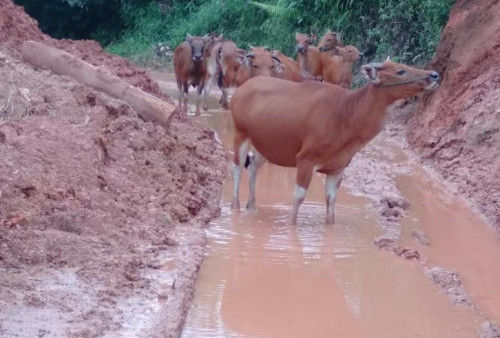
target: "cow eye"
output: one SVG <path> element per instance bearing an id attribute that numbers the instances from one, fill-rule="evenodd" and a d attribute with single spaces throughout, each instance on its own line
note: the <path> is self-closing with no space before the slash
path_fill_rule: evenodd
<path id="1" fill-rule="evenodd" d="M 405 74 L 407 72 L 403 69 L 401 69 L 397 71 L 397 75 L 401 75 L 400 76 Z"/>
<path id="2" fill-rule="evenodd" d="M 258 66 L 257 65 L 253 65 L 253 68 L 258 68 Z"/>

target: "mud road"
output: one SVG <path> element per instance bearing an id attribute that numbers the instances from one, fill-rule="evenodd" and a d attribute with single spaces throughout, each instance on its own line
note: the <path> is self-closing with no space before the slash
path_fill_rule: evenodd
<path id="1" fill-rule="evenodd" d="M 286 222 L 290 209 L 296 170 L 265 164 L 259 175 L 257 186 L 257 212 L 235 212 L 230 209 L 232 180 L 229 176 L 225 184 L 221 215 L 207 229 L 208 243 L 193 302 L 183 332 L 183 337 L 477 337 L 497 337 L 498 332 L 488 322 L 500 322 L 500 237 L 476 215 L 465 202 L 436 180 L 431 172 L 420 166 L 398 136 L 385 131 L 355 157 L 348 170 L 336 206 L 336 225 L 324 225 L 324 178 L 320 175 L 314 176 L 305 202 L 299 211 L 298 226 L 288 226 Z M 231 151 L 232 123 L 230 113 L 219 108 L 216 102 L 219 94 L 214 91 L 209 111 L 197 118 L 216 130 L 228 152 L 228 166 Z M 155 77 L 170 97 L 177 98 L 176 88 L 171 75 L 155 73 Z M 243 176 L 242 195 L 244 201 L 247 194 L 247 184 Z M 378 240 L 381 244 L 382 250 L 373 243 Z"/>

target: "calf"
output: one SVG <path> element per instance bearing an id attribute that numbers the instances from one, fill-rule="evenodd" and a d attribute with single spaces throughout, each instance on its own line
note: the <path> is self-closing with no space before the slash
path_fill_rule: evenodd
<path id="1" fill-rule="evenodd" d="M 323 78 L 324 82 L 335 84 L 347 89 L 351 88 L 352 78 L 352 66 L 358 61 L 362 55 L 355 46 L 349 45 L 342 48 L 338 48 L 339 55 L 331 56 L 333 57 L 323 58 Z"/>
<path id="2" fill-rule="evenodd" d="M 209 36 L 200 37 L 187 34 L 186 40 L 174 49 L 174 70 L 179 91 L 179 105 L 180 107 L 183 100 L 183 111 L 187 112 L 188 92 L 190 86 L 197 87 L 196 115 L 200 113 L 200 108 L 201 94 L 205 84 L 206 79 L 207 67 L 205 59 L 206 51 L 205 49 L 210 40 Z"/>
<path id="3" fill-rule="evenodd" d="M 306 72 L 303 72 L 297 64 L 295 60 L 285 55 L 278 50 L 274 50 L 270 52 L 280 59 L 283 66 L 283 71 L 279 77 L 280 78 L 294 82 L 300 82 L 308 80 L 315 80 L 312 76 Z"/>
<path id="4" fill-rule="evenodd" d="M 318 48 L 311 45 L 313 39 L 308 34 L 296 33 L 295 38 L 296 42 L 297 58 L 297 64 L 302 71 L 307 73 L 314 77 L 322 76 L 323 72 L 323 67 L 320 52 Z"/>
<path id="5" fill-rule="evenodd" d="M 261 47 L 252 47 L 250 52 L 245 54 L 245 58 L 243 63 L 239 68 L 232 85 L 239 87 L 251 78 L 258 76 L 269 77 L 279 77 L 283 71 L 284 67 L 280 59 L 267 50 L 267 48 Z"/>
<path id="6" fill-rule="evenodd" d="M 296 224 L 298 210 L 305 198 L 314 171 L 326 174 L 326 202 L 327 206 L 326 223 L 334 223 L 334 206 L 343 172 L 355 154 L 381 131 L 388 106 L 397 100 L 415 95 L 426 89 L 434 89 L 438 87 L 440 77 L 436 72 L 417 69 L 388 61 L 383 63 L 370 64 L 362 66 L 362 71 L 370 83 L 359 89 L 351 91 L 328 83 L 320 83 L 311 81 L 296 83 L 279 79 L 258 77 L 251 79 L 235 91 L 230 106 L 235 127 L 234 140 L 234 166 L 233 170 L 234 186 L 232 208 L 239 209 L 239 189 L 242 167 L 245 162 L 250 145 L 254 146 L 254 155 L 248 166 L 250 186 L 247 208 L 255 208 L 255 188 L 258 168 L 267 160 L 277 165 L 297 168 L 293 207 L 290 223 Z"/>
<path id="7" fill-rule="evenodd" d="M 319 51 L 322 53 L 325 53 L 331 56 L 339 54 L 337 48 L 339 47 L 343 47 L 343 45 L 340 38 L 340 33 L 334 32 L 329 29 L 324 35 L 318 44 Z"/>

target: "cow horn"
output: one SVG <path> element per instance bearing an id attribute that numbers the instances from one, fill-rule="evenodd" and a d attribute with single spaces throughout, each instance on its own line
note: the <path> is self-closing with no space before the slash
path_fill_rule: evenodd
<path id="1" fill-rule="evenodd" d="M 365 65 L 368 67 L 372 67 L 376 69 L 382 69 L 383 67 L 382 63 L 372 63 Z"/>
<path id="2" fill-rule="evenodd" d="M 391 60 L 390 56 L 387 56 L 386 61 L 391 61 Z"/>
<path id="3" fill-rule="evenodd" d="M 266 47 L 262 47 L 264 50 L 269 51 L 269 47 L 267 45 Z"/>
<path id="4" fill-rule="evenodd" d="M 250 44 L 248 44 L 250 49 L 256 48 L 254 47 L 249 43 Z"/>

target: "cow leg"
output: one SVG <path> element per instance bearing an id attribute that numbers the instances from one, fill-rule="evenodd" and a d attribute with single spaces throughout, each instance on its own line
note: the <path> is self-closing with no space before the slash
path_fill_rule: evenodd
<path id="1" fill-rule="evenodd" d="M 211 77 L 209 77 L 204 88 L 204 97 L 203 106 L 203 110 L 208 110 L 208 99 L 210 92 L 212 84 L 213 78 Z"/>
<path id="2" fill-rule="evenodd" d="M 245 162 L 246 157 L 248 153 L 249 145 L 249 141 L 246 136 L 236 130 L 234 137 L 234 148 L 233 171 L 233 194 L 232 209 L 240 209 L 239 194 L 239 189 L 240 185 L 242 168 Z"/>
<path id="3" fill-rule="evenodd" d="M 343 175 L 343 170 L 339 173 L 335 174 L 327 174 L 325 183 L 326 201 L 327 210 L 326 217 L 326 224 L 334 224 L 334 207 Z"/>
<path id="4" fill-rule="evenodd" d="M 184 95 L 183 88 L 183 84 L 181 82 L 177 82 L 178 89 L 179 91 L 178 101 L 178 105 L 180 108 L 183 100 Z"/>
<path id="5" fill-rule="evenodd" d="M 312 176 L 314 169 L 314 165 L 308 161 L 297 161 L 297 172 L 296 185 L 294 191 L 294 198 L 292 212 L 289 222 L 291 225 L 295 225 L 297 223 L 297 219 L 298 211 L 300 206 L 303 202 L 305 198 Z"/>
<path id="6" fill-rule="evenodd" d="M 187 110 L 188 99 L 188 95 L 189 85 L 186 81 L 183 85 L 183 90 L 184 88 L 183 95 L 183 111 L 187 113 L 188 109 Z"/>
<path id="7" fill-rule="evenodd" d="M 221 88 L 222 92 L 221 98 L 220 98 L 219 102 L 223 108 L 227 110 L 228 108 L 228 95 L 227 88 Z"/>
<path id="8" fill-rule="evenodd" d="M 258 171 L 262 165 L 267 161 L 261 154 L 254 150 L 253 152 L 254 154 L 250 161 L 248 166 L 249 182 L 249 197 L 247 203 L 246 208 L 250 210 L 255 210 L 256 208 L 255 198 L 256 194 L 256 185 L 257 175 Z"/>
<path id="9" fill-rule="evenodd" d="M 196 108 L 195 114 L 198 115 L 200 115 L 200 110 L 201 96 L 204 88 L 204 84 L 203 83 L 199 83 L 201 84 L 198 84 L 197 91 Z"/>

